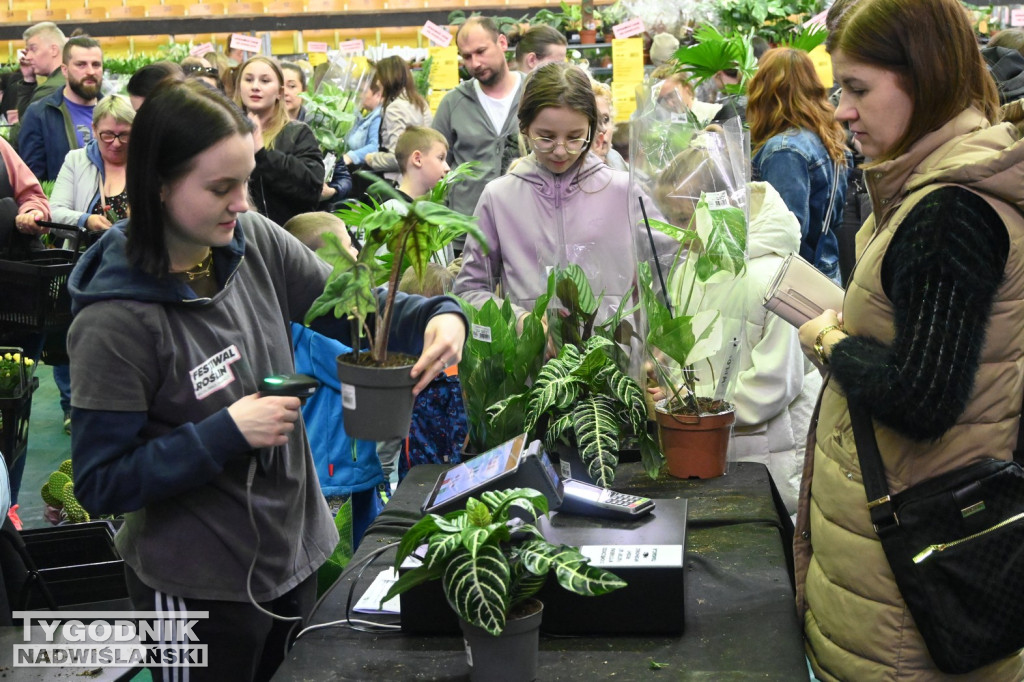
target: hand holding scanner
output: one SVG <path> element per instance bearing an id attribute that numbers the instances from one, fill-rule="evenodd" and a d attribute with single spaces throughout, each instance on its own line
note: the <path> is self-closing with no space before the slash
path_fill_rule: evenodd
<path id="1" fill-rule="evenodd" d="M 304 374 L 282 374 L 265 377 L 260 384 L 259 391 L 262 396 L 292 396 L 297 397 L 304 401 L 314 393 L 319 386 L 319 382 L 314 378 Z"/>

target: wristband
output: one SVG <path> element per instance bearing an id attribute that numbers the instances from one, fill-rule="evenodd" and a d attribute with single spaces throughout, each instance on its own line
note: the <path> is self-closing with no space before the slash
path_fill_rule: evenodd
<path id="1" fill-rule="evenodd" d="M 817 359 L 822 366 L 825 366 L 829 364 L 829 360 L 824 351 L 825 351 L 823 344 L 824 338 L 827 333 L 836 330 L 841 330 L 840 325 L 828 325 L 820 330 L 815 340 L 813 347 L 814 352 Z"/>

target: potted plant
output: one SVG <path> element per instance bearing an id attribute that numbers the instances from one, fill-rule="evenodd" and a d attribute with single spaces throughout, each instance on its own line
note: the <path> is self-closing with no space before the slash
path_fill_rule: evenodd
<path id="1" fill-rule="evenodd" d="M 500 415 L 491 415 L 488 410 L 490 406 L 514 395 L 524 392 L 536 377 L 543 362 L 546 339 L 543 321 L 548 300 L 545 295 L 538 298 L 532 312 L 521 319 L 521 332 L 515 309 L 507 298 L 501 303 L 489 299 L 478 309 L 464 301 L 460 301 L 470 326 L 471 334 L 467 339 L 459 366 L 459 375 L 463 390 L 463 402 L 466 412 L 469 438 L 468 451 L 482 453 L 524 432 L 525 405 L 521 403 L 510 407 Z"/>
<path id="2" fill-rule="evenodd" d="M 371 193 L 388 196 L 395 200 L 382 205 L 372 198 L 369 203 L 354 202 L 336 214 L 358 233 L 363 245 L 357 257 L 353 257 L 334 235 L 324 234 L 325 244 L 317 253 L 333 267 L 323 291 L 307 312 L 305 323 L 332 312 L 339 319 L 348 315 L 352 325 L 352 353 L 339 357 L 337 365 L 342 386 L 344 424 L 347 433 L 354 438 L 377 441 L 407 436 L 414 399 L 410 389 L 415 383 L 408 375 L 415 358 L 387 353 L 394 304 L 400 276 L 410 265 L 421 278 L 431 256 L 459 236 L 471 235 L 486 247 L 485 238 L 476 225 L 476 219 L 451 210 L 442 203 L 451 185 L 471 174 L 473 170 L 465 164 L 453 170 L 427 195 L 410 202 L 403 199 L 388 183 L 380 181 L 371 186 Z M 388 283 L 387 289 L 376 289 L 383 281 Z"/>
<path id="3" fill-rule="evenodd" d="M 547 499 L 536 490 L 522 488 L 482 493 L 480 499 L 468 498 L 465 508 L 442 515 L 428 514 L 407 531 L 399 544 L 395 565 L 401 576 L 381 601 L 386 601 L 427 581 L 440 579 L 447 602 L 459 617 L 465 639 L 471 680 L 532 680 L 536 678 L 538 635 L 543 606 L 533 597 L 541 588 L 549 572 L 554 571 L 560 585 L 573 593 L 589 596 L 601 595 L 625 586 L 625 582 L 607 571 L 589 565 L 589 560 L 574 548 L 548 543 L 532 522 L 548 511 Z M 403 571 L 403 563 L 425 544 L 426 548 L 417 567 Z"/>
<path id="4" fill-rule="evenodd" d="M 820 0 L 730 0 L 718 4 L 718 25 L 727 33 L 744 33 L 753 30 L 773 44 L 781 44 L 787 37 L 821 9 L 823 4 Z"/>
<path id="5" fill-rule="evenodd" d="M 530 433 L 530 437 L 543 439 L 548 450 L 563 453 L 574 451 L 586 469 L 586 475 L 597 485 L 608 487 L 613 483 L 623 443 L 635 440 L 645 469 L 652 478 L 658 475 L 664 463 L 657 441 L 648 433 L 644 393 L 637 381 L 627 373 L 629 356 L 617 340 L 627 343 L 634 334 L 627 320 L 636 310 L 619 306 L 611 317 L 602 324 L 595 324 L 600 304 L 579 266 L 571 265 L 549 276 L 547 301 L 557 296 L 561 308 L 555 311 L 548 310 L 549 353 L 558 348 L 557 355 L 546 362 L 530 388 L 491 406 L 488 411 L 490 418 L 499 419 L 511 412 L 526 415 L 521 429 Z M 622 300 L 629 300 L 632 295 L 628 291 Z"/>
<path id="6" fill-rule="evenodd" d="M 712 79 L 720 72 L 735 70 L 739 77 L 739 83 L 724 84 L 723 91 L 728 95 L 741 95 L 745 93 L 747 81 L 752 78 L 757 68 L 757 61 L 754 57 L 751 40 L 754 34 L 753 28 L 746 33 L 738 31 L 723 35 L 712 24 L 703 24 L 693 35 L 694 43 L 680 47 L 674 56 L 679 70 L 686 73 L 695 88 Z"/>
<path id="7" fill-rule="evenodd" d="M 613 27 L 625 21 L 629 18 L 629 12 L 622 3 L 622 0 L 616 0 L 616 2 L 595 12 L 595 16 L 599 15 L 601 24 L 600 30 L 602 31 L 604 37 L 604 41 L 610 43 L 614 38 Z"/>
<path id="8" fill-rule="evenodd" d="M 746 242 L 746 162 L 737 160 L 745 148 L 737 121 L 732 152 L 724 130 L 692 134 L 686 146 L 659 173 L 652 195 L 665 220 L 648 220 L 649 228 L 664 233 L 680 244 L 665 268 L 660 262 L 640 264 L 639 289 L 649 324 L 646 339 L 653 372 L 668 396 L 655 406 L 662 447 L 671 474 L 680 477 L 709 477 L 724 474 L 731 427 L 736 415 L 729 401 L 735 378 L 734 368 L 744 328 L 743 313 L 728 302 L 743 300 Z"/>
<path id="9" fill-rule="evenodd" d="M 582 8 L 580 4 L 571 4 L 564 0 L 560 1 L 561 13 L 563 17 L 562 27 L 566 34 L 567 40 L 571 43 L 581 43 L 582 19 Z"/>

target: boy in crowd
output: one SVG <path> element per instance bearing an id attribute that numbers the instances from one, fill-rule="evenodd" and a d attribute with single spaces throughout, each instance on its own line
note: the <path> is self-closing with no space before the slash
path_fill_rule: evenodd
<path id="1" fill-rule="evenodd" d="M 425 195 L 450 171 L 447 161 L 448 147 L 447 139 L 434 128 L 410 126 L 400 136 L 396 145 L 395 153 L 402 175 L 398 190 L 408 202 Z"/>

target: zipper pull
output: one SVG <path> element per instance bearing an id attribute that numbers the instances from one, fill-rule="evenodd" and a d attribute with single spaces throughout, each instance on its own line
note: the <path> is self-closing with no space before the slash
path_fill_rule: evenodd
<path id="1" fill-rule="evenodd" d="M 936 551 L 941 551 L 946 547 L 943 545 L 931 545 L 923 550 L 913 557 L 913 563 L 918 564 L 924 561 Z"/>

